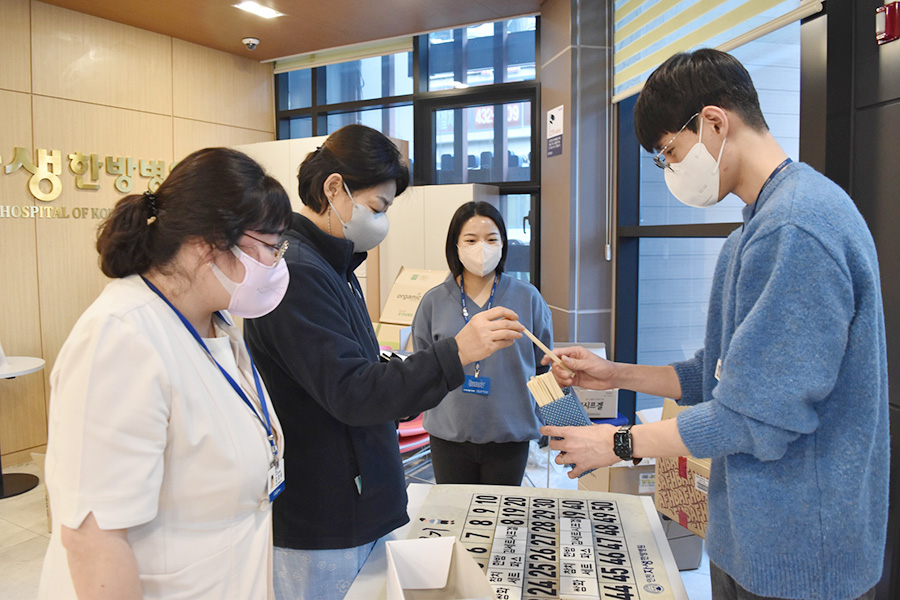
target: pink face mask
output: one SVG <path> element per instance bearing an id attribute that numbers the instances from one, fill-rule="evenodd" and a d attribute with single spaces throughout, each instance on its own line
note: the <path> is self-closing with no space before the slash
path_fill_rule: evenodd
<path id="1" fill-rule="evenodd" d="M 232 252 L 245 267 L 245 275 L 243 280 L 237 283 L 228 278 L 214 263 L 209 263 L 213 273 L 231 297 L 228 309 L 232 315 L 243 318 L 256 318 L 269 313 L 277 307 L 286 293 L 289 281 L 289 272 L 285 262 L 281 259 L 274 265 L 266 265 L 254 259 L 236 247 L 232 247 Z"/>

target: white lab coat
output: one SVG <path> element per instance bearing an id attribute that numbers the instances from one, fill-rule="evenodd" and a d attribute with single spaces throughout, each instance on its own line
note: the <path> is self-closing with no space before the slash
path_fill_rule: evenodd
<path id="1" fill-rule="evenodd" d="M 39 598 L 75 598 L 59 527 L 78 528 L 90 512 L 102 529 L 127 529 L 128 541 L 135 552 L 144 598 L 230 598 L 251 599 L 271 597 L 271 506 L 267 492 L 270 447 L 264 429 L 170 307 L 136 275 L 112 281 L 77 322 L 58 357 L 52 373 L 46 475 L 54 526 L 42 573 Z M 248 355 L 238 328 L 224 324 L 242 376 L 238 382 L 260 413 Z M 269 399 L 265 399 L 282 456 L 284 452 L 280 427 Z"/>

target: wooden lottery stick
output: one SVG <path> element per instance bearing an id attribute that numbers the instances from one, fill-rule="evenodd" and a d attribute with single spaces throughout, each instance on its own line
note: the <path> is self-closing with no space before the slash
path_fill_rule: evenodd
<path id="1" fill-rule="evenodd" d="M 531 332 L 526 327 L 523 332 L 534 344 L 562 368 L 569 372 L 573 377 L 575 373 L 565 365 L 561 359 L 557 356 Z"/>
<path id="2" fill-rule="evenodd" d="M 560 398 L 565 396 L 552 374 L 549 372 L 544 374 L 531 378 L 526 384 L 539 406 L 544 406 Z"/>

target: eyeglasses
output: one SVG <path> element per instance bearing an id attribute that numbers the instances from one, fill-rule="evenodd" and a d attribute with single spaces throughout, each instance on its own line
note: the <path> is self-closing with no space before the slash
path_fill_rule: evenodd
<path id="1" fill-rule="evenodd" d="M 688 125 L 695 118 L 699 115 L 699 111 L 689 118 L 679 130 L 662 149 L 658 154 L 653 157 L 653 161 L 656 166 L 662 169 L 671 168 L 667 162 L 664 153 L 671 145 L 677 137 Z"/>
<path id="2" fill-rule="evenodd" d="M 281 259 L 288 248 L 289 244 L 289 240 L 285 240 L 278 244 L 270 244 L 245 232 L 244 235 L 266 246 L 272 250 L 274 254 L 274 264 L 277 264 Z"/>

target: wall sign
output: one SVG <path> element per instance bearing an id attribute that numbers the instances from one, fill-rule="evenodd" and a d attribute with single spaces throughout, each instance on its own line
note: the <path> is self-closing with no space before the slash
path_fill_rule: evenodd
<path id="1" fill-rule="evenodd" d="M 154 192 L 159 188 L 167 173 L 165 161 L 106 156 L 102 158 L 97 154 L 73 153 L 66 154 L 68 171 L 73 175 L 76 189 L 96 191 L 100 189 L 101 183 L 100 174 L 101 170 L 110 176 L 115 176 L 114 187 L 120 194 L 134 193 L 135 177 L 148 178 L 147 190 Z M 63 159 L 61 151 L 40 148 L 35 151 L 33 159 L 25 147 L 15 147 L 13 157 L 4 169 L 4 174 L 13 174 L 21 169 L 31 174 L 28 183 L 28 190 L 33 198 L 42 202 L 53 202 L 62 192 Z M 0 218 L 105 218 L 112 209 L 72 208 L 71 213 L 64 207 L 25 205 L 0 205 Z M 167 168 L 170 173 L 174 163 Z M 4 161 L 0 155 L 0 164 Z"/>
<path id="2" fill-rule="evenodd" d="M 547 131 L 547 157 L 562 155 L 563 126 L 564 108 L 565 106 L 561 105 L 552 109 L 547 112 L 547 121 L 546 125 Z"/>

